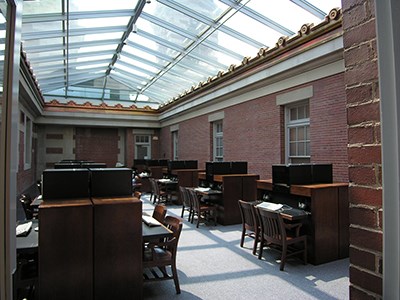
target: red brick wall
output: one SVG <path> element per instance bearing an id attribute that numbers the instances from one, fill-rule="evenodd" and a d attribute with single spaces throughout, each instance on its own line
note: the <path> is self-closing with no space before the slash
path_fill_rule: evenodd
<path id="1" fill-rule="evenodd" d="M 351 184 L 349 191 L 350 213 L 350 295 L 351 299 L 380 299 L 382 295 L 382 196 L 381 163 L 380 116 L 375 23 L 375 2 L 371 0 L 342 0 L 343 9 L 344 51 L 345 64 L 346 68 L 345 78 L 347 101 L 348 135 L 349 177 Z"/>
<path id="2" fill-rule="evenodd" d="M 224 161 L 248 161 L 248 173 L 259 174 L 261 179 L 272 178 L 272 164 L 276 164 L 281 162 L 281 148 L 284 147 L 281 143 L 281 118 L 280 107 L 276 105 L 276 95 L 274 94 L 225 109 L 223 140 L 224 146 Z"/>
<path id="3" fill-rule="evenodd" d="M 272 164 L 278 164 L 284 162 L 284 120 L 283 107 L 276 105 L 276 94 L 271 94 L 245 103 L 224 109 L 223 129 L 224 161 L 248 161 L 248 172 L 258 174 L 263 179 L 272 178 Z M 348 182 L 347 142 L 346 100 L 342 73 L 309 83 L 304 86 L 312 85 L 314 95 L 310 101 L 311 142 L 312 162 L 319 163 L 330 162 L 334 164 L 334 180 L 338 182 Z M 200 167 L 204 167 L 204 162 L 212 160 L 212 146 L 210 124 L 206 115 L 198 117 L 179 123 L 179 159 L 197 159 Z M 169 127 L 163 129 L 161 134 L 163 149 L 167 158 L 171 158 L 171 133 Z M 290 90 L 298 89 L 303 86 L 298 86 Z M 278 92 L 283 93 L 291 90 Z"/>
<path id="4" fill-rule="evenodd" d="M 165 127 L 160 130 L 159 138 L 160 142 L 160 159 L 173 159 L 172 150 L 172 141 L 171 136 L 170 127 Z M 157 156 L 152 158 L 157 159 Z"/>
<path id="5" fill-rule="evenodd" d="M 131 167 L 133 166 L 133 162 L 135 155 L 134 151 L 135 147 L 134 142 L 135 142 L 133 133 L 132 129 L 128 128 L 130 129 L 126 129 L 125 134 L 125 164 L 127 167 Z"/>
<path id="6" fill-rule="evenodd" d="M 311 150 L 311 162 L 316 163 L 333 163 L 334 182 L 348 182 L 347 134 L 346 101 L 346 96 L 344 88 L 344 74 L 337 75 L 328 77 L 313 83 L 313 97 L 310 102 L 310 128 Z"/>
<path id="7" fill-rule="evenodd" d="M 118 155 L 119 151 L 118 146 L 118 142 L 119 138 L 118 133 L 118 129 L 110 128 L 76 128 L 75 135 L 76 144 L 75 149 L 75 155 L 77 160 L 90 160 L 90 161 L 106 163 L 108 167 L 115 167 L 118 160 Z"/>

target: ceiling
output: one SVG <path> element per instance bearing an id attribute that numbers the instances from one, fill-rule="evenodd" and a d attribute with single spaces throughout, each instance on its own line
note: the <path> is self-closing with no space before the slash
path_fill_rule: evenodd
<path id="1" fill-rule="evenodd" d="M 254 57 L 261 48 L 273 47 L 280 37 L 296 35 L 303 24 L 310 23 L 318 24 L 334 8 L 341 6 L 341 0 L 204 0 L 124 0 L 102 1 L 62 0 L 24 1 L 22 32 L 23 49 L 31 66 L 46 101 L 56 99 L 62 103 L 73 99 L 76 103 L 89 101 L 94 104 L 105 102 L 110 105 L 121 104 L 128 107 L 134 104 L 138 107 L 148 106 L 156 108 L 210 77 L 228 69 L 233 64 L 240 64 L 244 57 Z"/>

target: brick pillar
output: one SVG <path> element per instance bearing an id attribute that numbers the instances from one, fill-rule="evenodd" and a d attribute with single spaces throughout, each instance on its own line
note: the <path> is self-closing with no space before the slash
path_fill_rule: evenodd
<path id="1" fill-rule="evenodd" d="M 348 134 L 349 187 L 350 214 L 350 299 L 380 299 L 382 295 L 382 196 L 381 163 L 380 110 L 377 52 L 376 47 L 375 0 L 342 0 L 344 41 L 345 77 L 345 84 L 347 100 Z"/>

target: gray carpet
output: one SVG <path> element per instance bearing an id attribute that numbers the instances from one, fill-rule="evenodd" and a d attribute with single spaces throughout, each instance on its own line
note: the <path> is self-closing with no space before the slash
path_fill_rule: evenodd
<path id="1" fill-rule="evenodd" d="M 284 271 L 279 271 L 279 253 L 265 248 L 262 260 L 258 260 L 252 253 L 253 240 L 247 237 L 244 248 L 240 248 L 241 225 L 221 226 L 208 225 L 200 224 L 199 229 L 187 221 L 187 211 L 184 220 L 184 225 L 178 247 L 177 264 L 182 294 L 176 295 L 173 280 L 145 283 L 143 290 L 144 299 L 178 299 L 182 300 L 191 299 L 294 299 L 298 300 L 311 299 L 349 299 L 349 260 L 345 259 L 316 266 L 310 264 L 306 265 L 296 258 L 288 259 Z M 142 197 L 144 211 L 151 213 L 153 209 L 153 205 L 149 201 L 148 195 Z M 168 205 L 168 215 L 180 216 L 181 207 L 176 205 Z"/>

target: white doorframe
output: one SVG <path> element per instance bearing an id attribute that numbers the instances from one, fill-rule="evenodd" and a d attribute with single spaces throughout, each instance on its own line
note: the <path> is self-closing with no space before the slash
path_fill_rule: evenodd
<path id="1" fill-rule="evenodd" d="M 398 17 L 400 14 L 400 2 L 397 0 L 375 0 L 377 32 L 379 75 L 379 82 L 381 113 L 382 159 L 383 196 L 383 299 L 400 299 L 400 220 L 400 129 L 400 21 Z"/>

